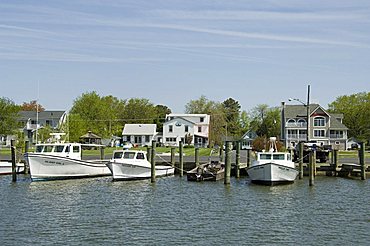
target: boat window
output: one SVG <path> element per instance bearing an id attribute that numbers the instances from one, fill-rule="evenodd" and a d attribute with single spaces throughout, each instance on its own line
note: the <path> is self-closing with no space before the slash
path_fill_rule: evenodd
<path id="1" fill-rule="evenodd" d="M 123 152 L 115 152 L 113 158 L 116 159 L 121 159 L 123 154 Z"/>
<path id="2" fill-rule="evenodd" d="M 68 153 L 70 152 L 70 146 L 68 144 L 65 149 L 65 152 Z"/>
<path id="3" fill-rule="evenodd" d="M 59 152 L 57 153 L 63 152 L 64 146 L 62 145 L 59 145 L 55 146 L 54 152 Z"/>
<path id="4" fill-rule="evenodd" d="M 274 154 L 273 156 L 273 160 L 284 160 L 285 159 L 284 154 Z"/>
<path id="5" fill-rule="evenodd" d="M 41 146 L 37 146 L 36 149 L 37 154 L 38 153 L 42 152 L 44 146 L 42 144 Z"/>
<path id="6" fill-rule="evenodd" d="M 260 159 L 263 160 L 270 160 L 271 158 L 271 154 L 260 154 Z"/>
<path id="7" fill-rule="evenodd" d="M 135 152 L 125 152 L 124 155 L 124 157 L 122 158 L 127 159 L 134 159 L 135 155 Z"/>
<path id="8" fill-rule="evenodd" d="M 47 145 L 45 146 L 44 147 L 43 152 L 52 152 L 53 148 L 53 146 Z"/>
<path id="9" fill-rule="evenodd" d="M 144 157 L 144 153 L 137 153 L 136 159 L 146 159 Z"/>
<path id="10" fill-rule="evenodd" d="M 73 146 L 73 152 L 76 153 L 80 152 L 79 146 Z"/>

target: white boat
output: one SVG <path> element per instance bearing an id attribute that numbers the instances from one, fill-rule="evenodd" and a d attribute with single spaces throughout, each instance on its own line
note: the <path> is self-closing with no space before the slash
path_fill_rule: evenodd
<path id="1" fill-rule="evenodd" d="M 256 160 L 252 162 L 252 166 L 247 169 L 248 174 L 250 178 L 253 183 L 258 183 L 268 185 L 280 184 L 285 183 L 290 183 L 294 182 L 298 174 L 298 170 L 295 169 L 295 165 L 290 154 L 285 152 L 275 152 L 276 148 L 276 138 L 270 138 L 270 152 L 258 152 Z"/>
<path id="2" fill-rule="evenodd" d="M 0 161 L 0 175 L 12 174 L 12 162 L 4 161 Z M 24 164 L 22 163 L 16 163 L 16 173 L 23 173 L 24 171 Z"/>
<path id="3" fill-rule="evenodd" d="M 50 144 L 37 144 L 35 153 L 26 153 L 25 158 L 30 168 L 30 173 L 32 181 L 43 180 L 77 178 L 92 177 L 110 175 L 112 175 L 106 165 L 106 161 L 98 160 L 82 160 L 82 146 L 98 147 L 99 145 L 72 143 L 52 143 Z"/>
<path id="4" fill-rule="evenodd" d="M 151 163 L 147 159 L 145 151 L 120 150 L 113 151 L 113 156 L 109 163 L 107 164 L 113 176 L 113 180 L 125 180 L 146 179 L 151 178 Z M 167 176 L 174 175 L 174 168 L 170 166 L 156 165 L 155 170 L 156 177 Z"/>

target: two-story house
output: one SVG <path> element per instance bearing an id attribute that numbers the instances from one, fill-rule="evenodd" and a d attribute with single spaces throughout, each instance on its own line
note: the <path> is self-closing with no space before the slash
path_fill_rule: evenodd
<path id="1" fill-rule="evenodd" d="M 153 139 L 154 141 L 157 134 L 156 129 L 156 124 L 125 124 L 122 134 L 123 143 L 124 142 L 128 142 L 134 145 L 139 146 L 150 146 Z"/>
<path id="2" fill-rule="evenodd" d="M 36 139 L 36 133 L 35 135 L 36 130 L 45 127 L 49 127 L 52 129 L 57 129 L 65 121 L 67 116 L 66 111 L 48 111 L 46 110 L 38 113 L 35 111 L 20 111 L 19 114 L 20 115 L 18 120 L 20 124 L 24 127 L 22 128 L 26 138 L 31 142 L 29 143 L 35 143 Z"/>
<path id="3" fill-rule="evenodd" d="M 198 147 L 204 147 L 208 146 L 209 142 L 209 133 L 210 119 L 210 115 L 204 114 L 168 114 L 164 123 L 163 128 L 163 144 L 167 146 L 178 146 L 180 141 L 186 144 L 186 136 L 191 137 L 191 145 Z"/>
<path id="4" fill-rule="evenodd" d="M 310 141 L 316 141 L 318 145 L 330 145 L 335 149 L 346 150 L 347 134 L 348 128 L 342 123 L 343 115 L 339 114 L 330 114 L 318 104 L 310 104 L 309 110 L 308 139 Z M 293 147 L 301 141 L 307 141 L 307 107 L 304 105 L 286 105 L 283 101 L 282 105 L 281 118 L 282 116 L 281 125 L 281 140 L 284 141 L 286 148 Z"/>

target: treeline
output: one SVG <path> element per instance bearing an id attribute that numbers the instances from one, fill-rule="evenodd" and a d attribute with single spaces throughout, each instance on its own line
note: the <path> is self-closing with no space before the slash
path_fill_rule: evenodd
<path id="1" fill-rule="evenodd" d="M 113 96 L 101 96 L 94 91 L 86 93 L 75 99 L 67 121 L 57 130 L 69 133 L 69 141 L 78 141 L 80 136 L 90 130 L 106 139 L 112 136 L 121 136 L 123 127 L 127 123 L 157 124 L 157 130 L 162 131 L 165 115 L 171 113 L 171 109 L 165 105 L 155 105 L 147 99 L 141 98 L 120 99 Z M 233 98 L 229 98 L 222 102 L 213 101 L 202 95 L 200 98 L 189 101 L 185 106 L 185 113 L 194 114 L 211 114 L 210 131 L 210 145 L 219 144 L 226 139 L 238 139 L 249 130 L 253 130 L 260 136 L 280 136 L 281 122 L 280 107 L 270 107 L 264 104 L 258 105 L 248 112 L 241 109 L 240 103 Z M 340 96 L 333 102 L 329 104 L 328 111 L 332 113 L 340 113 L 344 115 L 343 123 L 349 128 L 347 137 L 354 137 L 363 141 L 368 141 L 370 137 L 370 92 L 364 92 L 346 96 Z M 43 111 L 45 109 L 35 101 L 18 105 L 6 98 L 0 98 L 0 135 L 7 135 L 14 134 L 19 127 L 15 124 L 19 110 Z M 48 135 L 51 129 L 45 129 L 38 134 Z"/>

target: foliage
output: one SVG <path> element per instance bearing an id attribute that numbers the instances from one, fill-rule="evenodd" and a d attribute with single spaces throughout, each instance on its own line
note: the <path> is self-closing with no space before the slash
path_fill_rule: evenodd
<path id="1" fill-rule="evenodd" d="M 0 135 L 11 135 L 15 133 L 18 127 L 17 121 L 18 117 L 18 114 L 20 110 L 20 107 L 14 103 L 14 102 L 7 98 L 0 98 Z"/>
<path id="2" fill-rule="evenodd" d="M 164 105 L 156 105 L 155 107 L 156 115 L 156 119 L 154 119 L 154 123 L 157 124 L 157 131 L 159 132 L 163 132 L 163 125 L 165 121 L 165 118 L 167 114 L 171 114 L 172 113 L 171 109 Z"/>
<path id="3" fill-rule="evenodd" d="M 255 139 L 252 144 L 254 150 L 260 152 L 263 150 L 268 151 L 269 151 L 270 143 L 269 139 L 268 138 L 264 136 L 260 136 Z M 285 151 L 283 143 L 279 141 L 276 141 L 277 152 L 278 151 Z"/>
<path id="4" fill-rule="evenodd" d="M 50 133 L 54 132 L 53 131 L 51 127 L 50 126 L 46 126 L 41 128 L 37 130 L 38 137 L 38 141 L 45 142 L 49 139 L 51 138 Z"/>
<path id="5" fill-rule="evenodd" d="M 273 136 L 275 137 L 280 136 L 281 129 L 280 126 L 281 119 L 280 115 L 280 111 L 278 107 L 274 107 L 270 108 L 265 104 L 260 104 L 262 105 L 258 105 L 253 109 L 251 114 L 253 118 L 250 124 L 252 130 L 256 132 L 258 136 L 272 137 Z"/>
<path id="6" fill-rule="evenodd" d="M 232 98 L 229 98 L 223 102 L 222 105 L 224 109 L 225 117 L 227 124 L 227 136 L 240 136 L 242 135 L 241 131 L 240 118 L 240 109 L 241 107 L 238 101 L 237 101 Z"/>
<path id="7" fill-rule="evenodd" d="M 239 118 L 240 123 L 240 127 L 241 129 L 240 128 L 241 135 L 242 135 L 248 131 L 250 127 L 250 118 L 247 112 L 248 111 L 243 110 L 240 115 L 240 120 Z"/>
<path id="8" fill-rule="evenodd" d="M 193 135 L 192 135 L 189 133 L 185 135 L 185 142 L 188 146 L 189 145 L 192 143 L 193 139 Z"/>
<path id="9" fill-rule="evenodd" d="M 125 119 L 125 123 L 139 124 L 140 123 L 147 123 L 145 124 L 153 123 L 156 118 L 156 112 L 157 112 L 155 107 L 148 99 L 140 98 L 132 98 L 127 101 L 127 102 L 124 109 L 123 119 Z"/>
<path id="10" fill-rule="evenodd" d="M 24 101 L 22 105 L 21 106 L 21 110 L 24 111 L 30 111 L 41 112 L 45 110 L 45 108 L 40 104 L 38 104 L 36 100 L 31 100 L 29 103 L 25 102 Z"/>
<path id="11" fill-rule="evenodd" d="M 360 140 L 365 141 L 369 141 L 370 137 L 370 92 L 364 92 L 360 93 L 354 94 L 348 96 L 346 95 L 337 97 L 335 101 L 330 104 L 328 110 L 331 113 L 339 113 L 344 115 L 343 123 L 348 129 L 348 137 L 354 137 Z"/>

